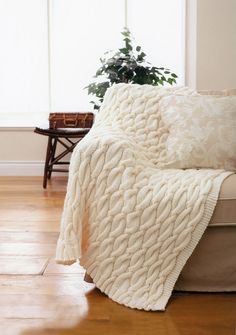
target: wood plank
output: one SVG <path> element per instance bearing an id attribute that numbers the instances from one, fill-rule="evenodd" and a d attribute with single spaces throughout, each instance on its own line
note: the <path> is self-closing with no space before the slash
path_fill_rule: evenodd
<path id="1" fill-rule="evenodd" d="M 49 328 L 46 322 L 45 323 L 43 319 L 31 319 L 7 318 L 1 318 L 0 321 L 0 334 L 5 335 L 22 335 L 26 331 L 29 335 L 29 331 L 32 334 L 36 332 L 36 331 L 44 326 L 45 327 Z"/>
<path id="2" fill-rule="evenodd" d="M 0 221 L 0 232 L 5 231 L 19 231 L 19 226 L 21 229 L 21 231 L 28 232 L 59 232 L 60 226 L 60 222 L 59 220 L 49 221 L 45 220 L 41 221 L 18 221 L 14 220 L 12 221 Z"/>
<path id="3" fill-rule="evenodd" d="M 44 327 L 34 332 L 26 332 L 25 335 L 67 334 L 71 335 L 82 334 L 109 334 L 116 335 L 120 334 L 128 335 L 132 334 L 139 335 L 153 334 L 168 335 L 234 335 L 235 329 L 235 304 L 227 298 L 227 295 L 218 295 L 218 303 L 216 307 L 215 303 L 215 299 L 212 294 L 200 294 L 183 295 L 173 304 L 169 305 L 167 312 L 147 312 L 129 309 L 115 303 L 94 289 L 86 295 L 87 301 L 87 310 L 82 317 L 78 317 L 76 325 L 72 327 L 65 328 L 55 324 L 54 330 L 49 330 Z M 74 321 L 74 311 L 72 308 L 72 318 Z M 194 306 L 198 306 L 197 310 Z"/>
<path id="4" fill-rule="evenodd" d="M 147 312 L 130 309 L 116 303 L 94 288 L 94 285 L 83 281 L 84 271 L 78 264 L 68 267 L 57 265 L 52 258 L 58 233 L 66 187 L 66 177 L 53 177 L 46 191 L 42 190 L 42 177 L 0 177 L 0 251 L 5 255 L 0 257 L 0 335 L 75 335 L 79 334 L 88 335 L 94 334 L 123 335 L 145 335 L 149 334 L 168 335 L 236 335 L 236 294 L 173 294 L 165 312 Z M 34 256 L 40 254 L 45 256 Z"/>
<path id="5" fill-rule="evenodd" d="M 45 209 L 39 210 L 32 210 L 32 208 L 27 209 L 26 205 L 25 208 L 19 209 L 0 210 L 0 218 L 1 223 L 3 221 L 7 223 L 9 221 L 16 221 L 17 223 L 22 222 L 22 223 L 27 222 L 36 222 L 49 221 L 53 221 L 57 220 L 59 223 L 60 221 L 62 210 L 62 208 L 52 208 L 47 211 L 49 212 L 45 212 Z"/>
<path id="6" fill-rule="evenodd" d="M 4 257 L 0 256 L 0 274 L 3 275 L 7 275 L 5 274 L 12 275 L 21 275 L 26 274 L 33 275 L 42 274 L 47 264 L 49 258 L 45 257 L 13 256 L 6 256 Z"/>
<path id="7" fill-rule="evenodd" d="M 15 200 L 13 204 L 9 204 L 9 198 L 0 198 L 0 204 L 1 202 L 0 208 L 3 212 L 5 209 L 6 213 L 9 210 L 28 210 L 32 212 L 35 211 L 40 210 L 44 210 L 46 214 L 45 209 L 49 209 L 53 210 L 62 209 L 63 202 L 64 198 L 53 199 L 53 200 L 50 198 L 45 201 L 45 196 L 39 197 L 35 197 L 34 195 L 35 201 L 37 198 L 37 202 L 32 207 L 32 198 L 30 195 L 27 197 L 20 196 L 18 197 L 13 197 L 11 198 Z"/>
<path id="8" fill-rule="evenodd" d="M 65 314 L 66 310 L 70 309 L 70 315 L 72 315 L 72 310 L 75 317 L 82 313 L 86 305 L 86 300 L 85 296 L 67 295 L 49 295 L 39 294 L 35 293 L 30 295 L 26 293 L 24 294 L 16 295 L 6 295 L 1 296 L 0 303 L 1 318 L 27 318 L 33 319 L 37 318 L 44 319 L 59 319 L 67 317 Z"/>
<path id="9" fill-rule="evenodd" d="M 0 185 L 4 185 L 8 187 L 20 186 L 25 185 L 29 186 L 32 185 L 41 186 L 42 188 L 42 184 L 43 178 L 40 176 L 0 176 Z M 57 188 L 60 186 L 62 187 L 66 186 L 67 182 L 67 176 L 53 176 L 52 180 L 50 181 L 49 182 L 50 189 Z"/>
<path id="10" fill-rule="evenodd" d="M 48 263 L 46 268 L 44 272 L 44 275 L 49 275 L 68 274 L 85 274 L 85 271 L 82 266 L 81 266 L 77 263 L 75 263 L 70 266 L 64 266 L 56 263 L 54 259 L 50 259 L 49 263 Z"/>
<path id="11" fill-rule="evenodd" d="M 22 276 L 14 275 L 9 276 L 7 275 L 0 275 L 0 296 L 7 295 L 15 295 L 26 294 L 31 295 L 35 293 L 45 295 L 66 295 L 83 296 L 94 288 L 94 284 L 87 283 L 83 281 L 84 275 L 81 273 L 79 274 L 70 275 L 70 276 L 63 274 L 47 276 L 41 275 L 33 276 L 35 275 L 20 275 Z"/>
<path id="12" fill-rule="evenodd" d="M 0 235 L 0 243 L 8 243 L 9 241 L 12 243 L 31 243 L 50 244 L 55 244 L 57 241 L 58 237 L 58 233 L 56 232 L 39 232 L 19 231 L 2 231 Z"/>
<path id="13" fill-rule="evenodd" d="M 55 244 L 50 244 L 30 243 L 14 243 L 8 242 L 10 243 L 1 243 L 0 246 L 0 256 L 29 256 L 48 256 L 50 257 L 55 254 L 55 248 L 56 248 Z"/>

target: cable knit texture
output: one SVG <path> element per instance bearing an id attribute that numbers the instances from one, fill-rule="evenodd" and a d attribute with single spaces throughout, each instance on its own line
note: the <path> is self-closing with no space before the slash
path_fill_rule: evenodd
<path id="1" fill-rule="evenodd" d="M 196 94 L 187 88 L 162 88 L 145 85 L 118 84 L 108 90 L 102 107 L 91 131 L 74 150 L 71 160 L 67 191 L 62 218 L 60 235 L 57 246 L 57 262 L 64 264 L 71 264 L 79 260 L 98 288 L 115 301 L 133 308 L 149 310 L 164 310 L 176 281 L 181 270 L 197 244 L 208 224 L 216 203 L 221 183 L 230 173 L 219 170 L 204 169 L 200 170 L 161 169 L 166 159 L 166 149 L 165 144 L 168 137 L 168 130 L 162 121 L 158 106 L 161 98 L 169 94 Z"/>

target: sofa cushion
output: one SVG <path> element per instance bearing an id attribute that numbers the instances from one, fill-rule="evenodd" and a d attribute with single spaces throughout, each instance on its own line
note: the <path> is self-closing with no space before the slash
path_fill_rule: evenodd
<path id="1" fill-rule="evenodd" d="M 217 203 L 213 215 L 209 224 L 209 226 L 235 226 L 236 228 L 236 174 L 233 174 L 226 178 L 222 184 Z"/>
<path id="2" fill-rule="evenodd" d="M 183 291 L 217 292 L 234 291 L 236 292 L 236 266 L 235 262 L 236 244 L 236 226 L 212 226 L 212 229 L 208 226 L 197 246 L 186 263 L 175 286 L 175 289 Z"/>
<path id="3" fill-rule="evenodd" d="M 232 170 L 236 170 L 236 96 L 175 96 L 162 97 L 160 104 L 160 109 L 163 121 L 169 131 L 166 143 L 166 150 L 167 154 L 165 168 L 208 168 Z"/>

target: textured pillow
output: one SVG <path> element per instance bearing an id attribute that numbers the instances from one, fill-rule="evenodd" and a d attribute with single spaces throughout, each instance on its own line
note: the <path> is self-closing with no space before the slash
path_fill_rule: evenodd
<path id="1" fill-rule="evenodd" d="M 205 96 L 168 96 L 161 99 L 160 104 L 160 111 L 164 122 L 169 130 L 169 134 L 166 144 L 166 160 L 165 167 L 176 168 L 216 168 L 230 170 L 236 170 L 236 96 L 221 97 Z"/>

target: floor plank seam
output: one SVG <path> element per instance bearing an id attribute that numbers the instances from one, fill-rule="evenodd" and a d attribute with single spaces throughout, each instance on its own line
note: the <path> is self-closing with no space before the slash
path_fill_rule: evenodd
<path id="1" fill-rule="evenodd" d="M 48 258 L 42 270 L 42 274 L 41 272 L 40 275 L 43 276 L 46 270 L 46 269 L 50 262 L 51 258 Z"/>

